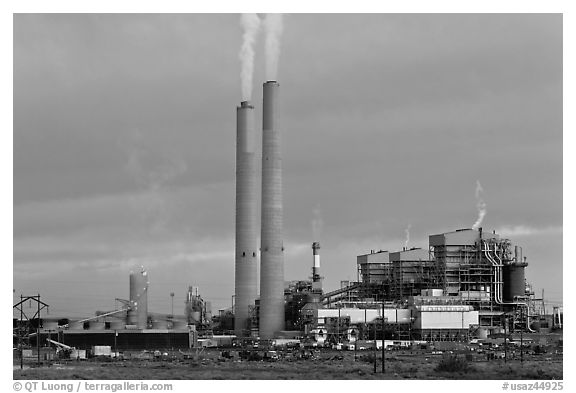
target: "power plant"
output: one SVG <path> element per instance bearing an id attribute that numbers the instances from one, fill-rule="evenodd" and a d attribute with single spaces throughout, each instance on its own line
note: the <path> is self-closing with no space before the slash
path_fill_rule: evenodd
<path id="1" fill-rule="evenodd" d="M 249 98 L 243 98 L 236 110 L 234 293 L 231 305 L 213 314 L 211 303 L 203 298 L 198 287 L 188 285 L 181 313 L 174 314 L 174 292 L 171 292 L 171 313 L 150 311 L 149 290 L 151 283 L 147 270 L 143 266 L 129 272 L 128 299 L 116 298 L 116 308 L 81 318 L 50 318 L 40 312 L 46 306 L 38 297 L 23 297 L 13 308 L 21 314 L 14 321 L 14 347 L 20 349 L 20 360 L 24 359 L 24 351 L 36 346 L 39 360 L 42 346 L 56 345 L 56 353 L 81 359 L 90 350 L 95 357 L 105 354 L 117 357 L 120 351 L 131 351 L 137 359 L 168 358 L 168 352 L 181 354 L 183 359 L 197 361 L 200 352 L 209 347 L 226 347 L 221 358 L 232 359 L 231 351 L 236 350 L 241 360 L 259 360 L 256 352 L 265 347 L 268 361 L 277 361 L 276 347 L 297 352 L 346 349 L 355 350 L 370 350 L 376 366 L 376 349 L 382 349 L 382 369 L 387 349 L 427 349 L 460 344 L 464 346 L 479 340 L 501 340 L 506 346 L 512 334 L 531 334 L 543 341 L 542 336 L 563 330 L 563 311 L 560 306 L 547 313 L 543 294 L 538 298 L 526 278 L 527 260 L 520 245 L 494 231 L 485 231 L 480 225 L 485 213 L 485 202 L 479 203 L 480 217 L 473 227 L 429 235 L 427 246 L 408 248 L 408 239 L 401 250 L 359 250 L 359 255 L 350 256 L 350 267 L 356 271 L 356 280 L 341 280 L 338 288 L 326 290 L 321 272 L 321 239 L 323 250 L 335 247 L 315 234 L 305 260 L 311 275 L 301 272 L 303 279 L 284 281 L 285 252 L 283 226 L 282 146 L 279 99 L 279 84 L 275 79 L 263 82 L 261 146 L 257 134 L 256 109 Z M 24 315 L 23 304 L 32 300 L 38 301 L 38 311 L 31 319 Z M 196 361 L 192 366 L 201 368 L 206 365 Z M 258 177 L 259 158 L 261 158 L 261 178 Z"/>
<path id="2" fill-rule="evenodd" d="M 410 342 L 465 341 L 475 337 L 487 337 L 504 332 L 544 332 L 562 328 L 562 308 L 554 308 L 552 317 L 546 313 L 543 297 L 538 299 L 524 277 L 527 261 L 520 246 L 492 231 L 483 231 L 482 227 L 430 235 L 427 248 L 404 248 L 398 251 L 371 250 L 356 257 L 357 280 L 341 282 L 340 288 L 325 293 L 320 270 L 320 242 L 312 242 L 311 280 L 284 281 L 283 211 L 281 137 L 278 119 L 278 99 L 279 85 L 275 80 L 263 83 L 262 124 L 260 246 L 258 250 L 258 151 L 254 107 L 249 101 L 243 101 L 236 109 L 236 149 L 235 290 L 233 307 L 212 315 L 211 305 L 201 297 L 197 288 L 190 286 L 186 295 L 184 314 L 180 316 L 150 312 L 148 308 L 149 276 L 143 267 L 129 273 L 129 300 L 116 299 L 123 306 L 111 311 L 97 312 L 95 316 L 77 320 L 43 320 L 38 323 L 38 338 L 45 334 L 52 343 L 52 330 L 77 348 L 111 343 L 120 348 L 130 349 L 167 345 L 187 348 L 250 339 L 269 341 L 291 338 L 321 346 L 359 343 L 368 339 L 387 341 Z M 260 251 L 260 295 L 258 292 L 258 251 Z M 15 322 L 21 332 L 23 320 Z"/>

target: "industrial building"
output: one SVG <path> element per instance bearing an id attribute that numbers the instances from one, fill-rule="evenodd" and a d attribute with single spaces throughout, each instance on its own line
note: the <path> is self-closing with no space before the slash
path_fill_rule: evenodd
<path id="1" fill-rule="evenodd" d="M 121 306 L 117 310 L 103 312 L 97 311 L 94 316 L 76 320 L 69 319 L 39 318 L 39 313 L 32 318 L 25 318 L 22 304 L 18 304 L 14 307 L 21 313 L 21 317 L 14 320 L 14 344 L 20 347 L 39 347 L 46 346 L 49 338 L 52 344 L 68 346 L 80 350 L 88 350 L 95 346 L 108 346 L 119 351 L 170 348 L 188 349 L 197 346 L 202 337 L 212 337 L 212 319 L 211 304 L 200 296 L 198 288 L 190 286 L 187 293 L 183 315 L 149 312 L 148 307 L 148 287 L 150 283 L 147 271 L 143 267 L 129 274 L 129 300 L 115 298 Z"/>
<path id="2" fill-rule="evenodd" d="M 14 322 L 18 340 L 36 335 L 42 343 L 47 337 L 80 349 L 96 345 L 112 345 L 119 349 L 146 349 L 150 347 L 191 347 L 216 336 L 270 340 L 280 337 L 298 337 L 320 344 L 349 342 L 362 339 L 436 341 L 466 340 L 473 336 L 486 336 L 491 333 L 538 330 L 545 326 L 562 327 L 563 315 L 562 308 L 556 309 L 549 323 L 536 306 L 538 302 L 525 278 L 526 261 L 521 248 L 494 232 L 484 232 L 481 227 L 430 235 L 427 248 L 407 248 L 397 251 L 374 250 L 356 257 L 357 281 L 342 281 L 340 289 L 324 292 L 320 269 L 320 242 L 312 242 L 312 274 L 309 280 L 284 281 L 284 259 L 281 138 L 278 117 L 278 100 L 279 84 L 274 80 L 263 84 L 262 127 L 262 150 L 260 248 L 257 243 L 257 148 L 253 107 L 249 101 L 243 101 L 236 110 L 237 132 L 236 144 L 235 291 L 233 308 L 212 315 L 210 302 L 203 300 L 195 286 L 188 289 L 184 316 L 153 313 L 148 310 L 149 277 L 144 268 L 130 273 L 128 300 L 118 299 L 122 307 L 81 320 L 41 321 L 38 315 L 35 327 L 26 327 L 22 317 Z M 258 277 L 258 250 L 260 254 L 260 277 Z M 256 293 L 260 279 L 260 294 Z M 19 340 L 20 348 L 27 345 Z"/>
<path id="3" fill-rule="evenodd" d="M 493 232 L 488 234 L 480 228 L 459 230 L 429 236 L 428 249 L 414 248 L 393 252 L 380 250 L 357 256 L 357 282 L 343 282 L 341 288 L 313 298 L 313 290 L 305 291 L 286 288 L 286 307 L 292 311 L 287 317 L 286 328 L 298 329 L 320 341 L 332 338 L 335 343 L 344 340 L 351 330 L 360 337 L 369 337 L 432 341 L 443 340 L 465 340 L 472 336 L 483 336 L 504 331 L 533 331 L 539 327 L 543 318 L 537 307 L 541 299 L 537 299 L 525 279 L 526 258 L 522 254 L 522 248 Z M 310 301 L 301 307 L 299 317 L 295 319 L 294 308 L 307 296 Z M 556 312 L 554 325 L 558 326 L 560 312 Z M 319 258 L 315 249 L 314 258 Z M 299 300 L 295 302 L 296 292 Z M 301 283 L 298 288 L 306 287 Z"/>

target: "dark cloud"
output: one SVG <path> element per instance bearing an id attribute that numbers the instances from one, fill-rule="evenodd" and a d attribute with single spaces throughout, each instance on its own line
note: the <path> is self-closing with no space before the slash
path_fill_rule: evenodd
<path id="1" fill-rule="evenodd" d="M 410 245 L 427 248 L 427 235 L 471 226 L 476 219 L 475 181 L 481 180 L 487 211 L 484 228 L 531 228 L 509 235 L 524 246 L 532 261 L 527 274 L 537 288 L 561 288 L 562 272 L 562 16 L 558 14 L 394 14 L 316 15 L 299 14 L 286 17 L 279 68 L 281 129 L 283 133 L 284 188 L 287 280 L 309 276 L 312 240 L 322 241 L 322 267 L 328 289 L 339 285 L 339 279 L 355 279 L 355 256 L 371 249 L 400 249 L 405 243 L 405 230 L 410 223 Z M 90 301 L 82 297 L 80 286 L 71 288 L 79 302 L 65 301 L 70 310 L 115 306 L 105 300 L 108 292 L 126 292 L 128 270 L 135 264 L 145 264 L 151 272 L 153 305 L 167 308 L 171 291 L 183 296 L 188 285 L 196 285 L 220 307 L 229 305 L 233 279 L 235 108 L 240 98 L 240 27 L 237 15 L 165 14 L 16 14 L 14 20 L 14 284 L 18 291 L 44 292 L 64 303 L 56 281 L 81 281 L 86 275 L 98 294 Z M 262 40 L 256 45 L 254 101 L 259 120 L 264 61 Z M 322 231 L 312 228 L 321 211 Z"/>

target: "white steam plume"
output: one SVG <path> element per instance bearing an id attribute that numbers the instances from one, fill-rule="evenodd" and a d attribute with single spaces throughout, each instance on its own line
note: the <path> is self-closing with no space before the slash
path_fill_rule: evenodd
<path id="1" fill-rule="evenodd" d="M 408 245 L 410 238 L 410 234 L 411 224 L 409 224 L 407 228 L 405 230 L 406 238 L 404 246 L 405 249 L 408 249 Z"/>
<path id="2" fill-rule="evenodd" d="M 255 14 L 241 14 L 240 21 L 244 32 L 242 45 L 239 53 L 239 57 L 241 62 L 241 77 L 242 101 L 247 101 L 251 99 L 254 62 L 254 54 L 255 56 L 254 46 L 260 26 L 260 18 Z"/>
<path id="3" fill-rule="evenodd" d="M 311 225 L 312 223 L 313 241 L 319 241 L 322 233 L 324 224 L 321 211 L 319 207 L 317 207 L 313 209 L 313 215 Z"/>
<path id="4" fill-rule="evenodd" d="M 266 56 L 265 62 L 266 66 L 266 77 L 267 81 L 277 81 L 277 75 L 280 50 L 280 39 L 283 29 L 283 25 L 282 14 L 267 14 L 264 21 L 266 36 L 265 48 Z"/>
<path id="5" fill-rule="evenodd" d="M 477 179 L 476 189 L 475 193 L 477 202 L 478 217 L 475 223 L 473 224 L 472 229 L 476 230 L 477 229 L 479 228 L 487 212 L 486 208 L 486 204 L 483 200 L 481 194 L 482 192 L 483 194 L 483 189 L 479 181 Z"/>

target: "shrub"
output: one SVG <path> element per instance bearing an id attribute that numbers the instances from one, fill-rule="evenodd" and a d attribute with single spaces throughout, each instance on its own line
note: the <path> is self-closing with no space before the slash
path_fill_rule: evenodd
<path id="1" fill-rule="evenodd" d="M 469 366 L 467 361 L 463 358 L 456 355 L 448 355 L 444 356 L 437 366 L 435 370 L 437 371 L 450 372 L 456 372 L 467 371 Z"/>

